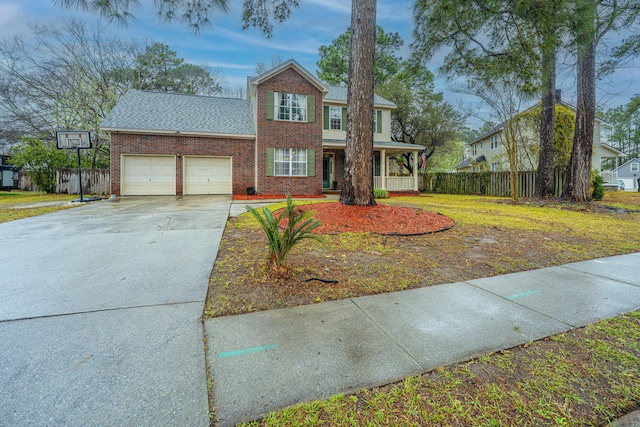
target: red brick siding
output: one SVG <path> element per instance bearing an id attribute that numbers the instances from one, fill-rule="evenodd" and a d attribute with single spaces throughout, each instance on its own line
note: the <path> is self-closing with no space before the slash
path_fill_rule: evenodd
<path id="1" fill-rule="evenodd" d="M 246 194 L 246 187 L 254 187 L 254 140 L 186 136 L 148 135 L 112 133 L 111 138 L 111 193 L 120 196 L 120 163 L 122 154 L 176 155 L 176 194 L 181 195 L 183 191 L 182 168 L 183 161 L 182 156 L 188 155 L 217 156 L 232 157 L 232 190 L 234 194 Z"/>
<path id="2" fill-rule="evenodd" d="M 257 91 L 258 103 L 257 109 L 258 161 L 258 192 L 264 194 L 278 194 L 289 193 L 299 195 L 315 195 L 322 194 L 322 92 L 291 67 L 260 84 Z M 288 148 L 315 149 L 315 177 L 284 177 L 278 176 L 266 177 L 266 148 Z M 294 122 L 266 119 L 266 91 L 302 94 L 315 96 L 315 122 Z"/>

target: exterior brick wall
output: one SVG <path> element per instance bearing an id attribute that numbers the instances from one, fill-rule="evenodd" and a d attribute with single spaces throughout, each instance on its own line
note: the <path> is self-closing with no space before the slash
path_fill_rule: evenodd
<path id="1" fill-rule="evenodd" d="M 288 68 L 260 84 L 257 89 L 257 99 L 258 179 L 257 192 L 264 194 L 283 194 L 288 192 L 297 195 L 317 195 L 322 194 L 322 92 L 292 68 Z M 266 148 L 288 148 L 315 149 L 315 177 L 300 177 L 266 176 Z M 266 91 L 283 92 L 315 96 L 315 122 L 294 122 L 279 120 L 266 120 Z"/>
<path id="2" fill-rule="evenodd" d="M 120 196 L 121 172 L 121 154 L 176 155 L 176 195 L 182 195 L 183 189 L 183 156 L 215 156 L 232 157 L 232 188 L 233 194 L 245 194 L 247 187 L 254 187 L 254 140 L 206 137 L 132 134 L 111 133 L 111 193 Z"/>

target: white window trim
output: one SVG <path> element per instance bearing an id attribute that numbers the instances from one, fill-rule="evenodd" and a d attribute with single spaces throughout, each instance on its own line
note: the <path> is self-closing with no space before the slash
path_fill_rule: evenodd
<path id="1" fill-rule="evenodd" d="M 294 176 L 298 177 L 307 176 L 307 165 L 308 151 L 307 149 L 289 148 L 274 148 L 274 176 Z M 278 164 L 288 164 L 288 174 L 280 173 L 279 172 Z M 294 161 L 293 152 L 297 150 L 303 154 L 304 160 L 300 160 Z M 294 174 L 294 165 L 302 166 L 302 173 Z M 284 160 L 278 160 L 280 152 L 284 155 Z"/>
<path id="2" fill-rule="evenodd" d="M 329 106 L 329 130 L 342 130 L 342 107 L 338 106 Z M 336 122 L 333 121 L 336 120 Z"/>
<path id="3" fill-rule="evenodd" d="M 630 172 L 640 172 L 640 163 L 637 163 L 635 162 L 630 164 Z"/>
<path id="4" fill-rule="evenodd" d="M 304 122 L 308 122 L 308 107 L 307 102 L 308 100 L 307 95 L 298 94 L 282 92 L 274 92 L 274 118 L 281 121 Z M 294 114 L 293 112 L 293 108 L 300 109 L 300 120 L 293 119 Z M 294 97 L 299 97 L 298 102 L 301 107 L 293 107 L 293 101 Z M 288 118 L 281 118 L 281 108 L 288 112 Z M 287 101 L 286 105 L 281 105 L 282 97 L 283 95 L 287 97 L 286 100 Z"/>

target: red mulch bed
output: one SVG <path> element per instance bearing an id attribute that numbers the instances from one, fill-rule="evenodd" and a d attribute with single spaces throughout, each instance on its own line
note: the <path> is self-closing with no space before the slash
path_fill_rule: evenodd
<path id="1" fill-rule="evenodd" d="M 286 199 L 286 195 L 282 194 L 259 194 L 251 195 L 235 194 L 233 196 L 233 200 L 253 200 L 270 199 L 268 200 L 275 199 Z M 310 196 L 306 195 L 292 195 L 291 197 L 295 199 L 298 198 L 325 198 L 325 195 L 314 195 Z"/>
<path id="2" fill-rule="evenodd" d="M 298 209 L 304 212 L 310 210 L 314 211 L 314 218 L 320 220 L 322 225 L 313 232 L 320 234 L 330 234 L 348 232 L 360 233 L 369 232 L 385 235 L 415 235 L 433 233 L 451 228 L 454 224 L 453 220 L 441 214 L 425 211 L 420 209 L 379 204 L 375 206 L 346 206 L 336 202 L 310 204 L 297 206 Z M 285 220 L 282 225 L 287 225 Z"/>

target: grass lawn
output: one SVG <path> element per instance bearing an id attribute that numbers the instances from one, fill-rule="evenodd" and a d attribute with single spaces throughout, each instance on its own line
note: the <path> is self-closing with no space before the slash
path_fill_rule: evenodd
<path id="1" fill-rule="evenodd" d="M 323 236 L 322 242 L 305 241 L 290 254 L 291 276 L 285 280 L 274 280 L 266 275 L 267 240 L 254 219 L 245 214 L 228 221 L 211 278 L 204 317 L 215 317 L 434 285 L 557 265 L 575 261 L 640 251 L 640 193 L 608 192 L 604 201 L 585 206 L 524 200 L 516 206 L 503 198 L 445 195 L 427 195 L 386 199 L 378 202 L 419 208 L 443 214 L 455 220 L 454 228 L 440 233 L 418 236 L 385 236 L 363 233 L 345 233 Z M 406 379 L 402 382 L 346 396 L 340 395 L 276 412 L 248 426 L 336 426 L 387 425 L 428 426 L 605 425 L 609 421 L 640 407 L 640 311 L 529 344 Z M 324 283 L 310 278 L 335 279 L 338 283 Z"/>
<path id="2" fill-rule="evenodd" d="M 407 378 L 401 382 L 370 390 L 365 389 L 353 395 L 338 395 L 326 400 L 303 404 L 272 413 L 264 419 L 242 425 L 279 427 L 306 426 L 605 426 L 611 421 L 631 411 L 640 409 L 640 312 L 634 312 L 624 316 L 599 322 L 589 326 L 515 348 Z"/>
<path id="3" fill-rule="evenodd" d="M 74 205 L 63 203 L 78 198 L 78 195 L 58 194 L 50 194 L 38 192 L 16 191 L 0 191 L 0 223 L 6 222 L 18 219 L 39 215 L 73 207 Z"/>
<path id="4" fill-rule="evenodd" d="M 456 221 L 452 229 L 440 233 L 417 236 L 386 236 L 364 233 L 347 233 L 323 235 L 321 242 L 303 241 L 290 254 L 291 277 L 284 281 L 274 280 L 266 275 L 267 239 L 255 219 L 246 213 L 228 221 L 211 277 L 205 313 L 205 318 L 278 308 L 455 282 L 563 264 L 575 261 L 640 251 L 640 193 L 607 192 L 605 201 L 587 206 L 579 206 L 562 203 L 545 204 L 531 200 L 513 206 L 509 199 L 477 196 L 427 195 L 386 199 L 378 202 L 415 207 L 442 214 Z M 602 208 L 603 204 L 625 207 L 627 212 Z M 313 278 L 337 280 L 337 283 L 324 283 Z M 285 204 L 271 205 L 278 209 Z"/>

